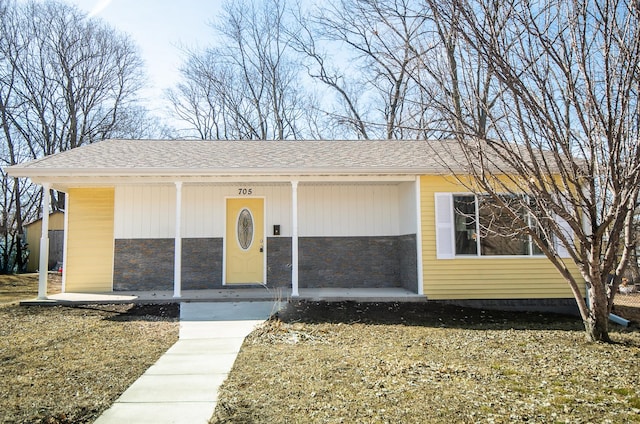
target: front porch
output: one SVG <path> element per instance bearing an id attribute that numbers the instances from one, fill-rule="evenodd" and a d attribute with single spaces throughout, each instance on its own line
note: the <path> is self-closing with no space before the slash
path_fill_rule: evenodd
<path id="1" fill-rule="evenodd" d="M 269 288 L 229 288 L 205 290 L 183 290 L 179 298 L 174 297 L 173 291 L 124 291 L 100 293 L 75 293 L 69 292 L 48 295 L 47 299 L 38 299 L 22 301 L 21 305 L 78 305 L 89 304 L 148 303 L 211 302 L 296 301 L 328 301 L 332 302 L 347 301 L 370 302 L 422 302 L 427 300 L 425 296 L 403 288 L 377 288 L 373 289 L 355 288 L 300 288 L 298 297 L 292 297 L 290 288 L 267 289 Z"/>
<path id="2" fill-rule="evenodd" d="M 65 229 L 67 243 L 62 289 L 68 298 L 84 299 L 94 293 L 108 296 L 106 301 L 157 301 L 231 299 L 239 281 L 262 283 L 264 287 L 252 292 L 243 287 L 242 296 L 254 299 L 299 297 L 312 299 L 395 298 L 398 293 L 407 293 L 414 297 L 422 294 L 420 179 L 412 175 L 342 177 L 325 180 L 321 177 L 277 178 L 266 181 L 241 183 L 247 186 L 247 196 L 238 193 L 238 184 L 222 180 L 194 181 L 118 184 L 101 190 L 102 202 L 97 202 L 98 189 L 70 189 L 67 197 L 68 207 Z M 237 211 L 228 208 L 240 202 L 255 222 L 256 229 L 246 250 L 259 258 L 232 264 L 238 258 Z M 48 296 L 46 289 L 46 265 L 41 268 L 39 299 L 66 300 L 62 295 Z M 237 277 L 237 270 L 253 269 L 257 263 L 257 275 Z M 42 233 L 42 244 L 48 243 L 47 234 Z"/>

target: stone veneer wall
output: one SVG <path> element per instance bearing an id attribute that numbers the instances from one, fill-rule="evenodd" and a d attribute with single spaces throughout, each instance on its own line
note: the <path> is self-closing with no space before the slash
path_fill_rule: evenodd
<path id="1" fill-rule="evenodd" d="M 278 287 L 291 288 L 291 283 L 292 272 L 291 263 L 291 237 L 267 237 L 267 277 L 268 287 Z"/>
<path id="2" fill-rule="evenodd" d="M 173 290 L 174 248 L 174 239 L 115 239 L 113 286 L 113 291 L 142 290 Z"/>
<path id="3" fill-rule="evenodd" d="M 299 280 L 300 288 L 315 288 L 319 287 L 332 288 L 373 288 L 406 287 L 417 292 L 417 283 L 410 287 L 412 279 L 417 282 L 417 277 L 411 275 L 411 271 L 407 268 L 411 265 L 412 260 L 403 257 L 411 254 L 405 237 L 413 236 L 373 236 L 369 237 L 300 237 L 299 242 Z M 414 242 L 413 255 L 416 251 Z"/>
<path id="4" fill-rule="evenodd" d="M 368 288 L 401 287 L 417 292 L 417 280 L 415 235 L 370 237 L 300 237 L 299 242 L 299 276 L 300 288 Z M 174 239 L 116 239 L 115 244 L 114 273 L 114 291 L 136 290 L 173 290 Z M 182 240 L 182 290 L 222 288 L 223 238 L 188 238 Z M 269 287 L 291 287 L 291 237 L 268 237 L 267 242 L 267 279 Z"/>
<path id="5" fill-rule="evenodd" d="M 400 265 L 400 279 L 402 287 L 406 289 L 417 293 L 418 291 L 417 249 L 416 242 L 416 234 L 409 234 L 398 237 L 398 250 Z"/>
<path id="6" fill-rule="evenodd" d="M 182 238 L 182 290 L 211 289 L 222 288 L 223 246 L 223 238 Z"/>

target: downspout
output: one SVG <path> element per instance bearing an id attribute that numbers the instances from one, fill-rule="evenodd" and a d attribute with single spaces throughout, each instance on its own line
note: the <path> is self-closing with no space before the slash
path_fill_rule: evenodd
<path id="1" fill-rule="evenodd" d="M 48 235 L 49 225 L 50 183 L 43 183 L 42 212 L 42 223 L 40 245 L 39 270 L 38 300 L 47 300 L 47 287 L 49 252 L 49 239 Z"/>

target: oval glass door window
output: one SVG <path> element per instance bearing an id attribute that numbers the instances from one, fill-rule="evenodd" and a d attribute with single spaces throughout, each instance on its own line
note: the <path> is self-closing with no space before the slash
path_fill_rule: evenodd
<path id="1" fill-rule="evenodd" d="M 237 238 L 239 246 L 244 250 L 248 250 L 251 245 L 253 240 L 254 232 L 253 218 L 250 211 L 245 208 L 240 211 L 238 218 L 237 227 Z"/>

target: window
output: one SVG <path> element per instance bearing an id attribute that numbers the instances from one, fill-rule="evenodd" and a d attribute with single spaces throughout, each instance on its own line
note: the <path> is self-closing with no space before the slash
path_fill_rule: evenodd
<path id="1" fill-rule="evenodd" d="M 530 218 L 521 203 L 524 198 L 511 195 L 505 195 L 500 198 L 508 209 L 497 203 L 490 196 L 454 195 L 452 199 L 453 203 L 454 223 L 455 255 L 494 256 L 524 256 L 541 254 L 529 236 L 523 233 L 523 229 L 517 226 L 518 220 L 514 220 L 512 214 L 508 210 L 515 211 L 526 223 L 531 224 Z"/>
<path id="2" fill-rule="evenodd" d="M 244 250 L 248 250 L 252 243 L 253 239 L 253 235 L 254 230 L 253 225 L 253 218 L 249 210 L 245 208 L 240 213 L 238 217 L 237 226 L 237 238 L 239 246 Z"/>
<path id="3" fill-rule="evenodd" d="M 455 253 L 461 255 L 477 255 L 477 237 L 478 229 L 476 215 L 475 200 L 475 196 L 454 196 L 455 230 Z"/>

